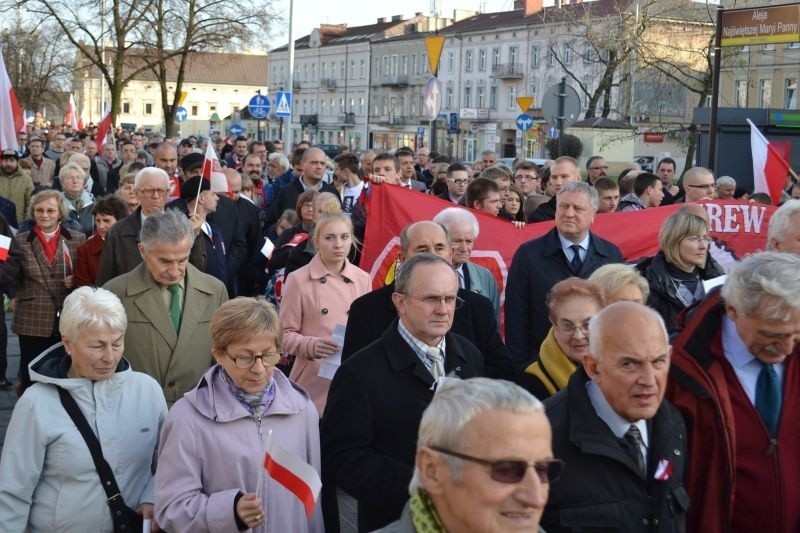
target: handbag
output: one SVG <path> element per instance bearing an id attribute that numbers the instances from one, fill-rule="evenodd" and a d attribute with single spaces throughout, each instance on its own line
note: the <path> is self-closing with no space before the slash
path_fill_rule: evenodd
<path id="1" fill-rule="evenodd" d="M 115 533 L 137 533 L 142 531 L 144 518 L 133 509 L 127 506 L 120 491 L 111 468 L 103 456 L 101 445 L 73 397 L 63 388 L 57 387 L 62 405 L 73 421 L 87 444 L 107 498 L 106 502 L 110 509 Z"/>

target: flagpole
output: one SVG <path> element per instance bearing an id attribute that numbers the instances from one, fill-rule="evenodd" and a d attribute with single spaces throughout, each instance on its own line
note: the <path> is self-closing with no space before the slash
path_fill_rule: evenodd
<path id="1" fill-rule="evenodd" d="M 272 429 L 270 429 L 265 440 L 263 444 L 262 449 L 261 459 L 258 466 L 258 478 L 256 490 L 256 494 L 259 499 L 263 499 L 262 494 L 264 474 L 264 461 L 266 457 L 267 450 L 271 441 L 272 435 Z"/>

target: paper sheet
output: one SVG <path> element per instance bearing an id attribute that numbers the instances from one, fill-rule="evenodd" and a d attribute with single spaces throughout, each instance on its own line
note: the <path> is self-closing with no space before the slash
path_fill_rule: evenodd
<path id="1" fill-rule="evenodd" d="M 318 376 L 327 379 L 332 379 L 341 364 L 342 349 L 346 326 L 344 325 L 336 325 L 333 330 L 332 339 L 338 344 L 339 348 L 336 353 L 323 360 L 318 372 Z"/>

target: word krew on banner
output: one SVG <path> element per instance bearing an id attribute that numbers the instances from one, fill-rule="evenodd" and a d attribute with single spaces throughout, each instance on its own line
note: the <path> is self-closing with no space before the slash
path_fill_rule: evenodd
<path id="1" fill-rule="evenodd" d="M 455 205 L 450 202 L 403 188 L 389 185 L 373 185 L 368 204 L 368 222 L 360 266 L 370 274 L 374 289 L 384 285 L 399 252 L 399 235 L 402 228 L 412 222 L 431 219 L 443 209 Z M 726 270 L 735 262 L 747 255 L 765 248 L 769 219 L 777 208 L 738 200 L 719 201 L 715 200 L 704 204 L 710 218 L 711 254 Z M 618 245 L 627 263 L 631 263 L 656 254 L 659 250 L 658 233 L 663 221 L 680 206 L 673 205 L 640 211 L 598 214 L 591 227 L 591 232 Z M 515 252 L 522 243 L 545 234 L 554 226 L 553 221 L 530 224 L 521 229 L 515 228 L 512 223 L 474 210 L 481 228 L 470 260 L 491 270 L 497 279 L 500 292 L 504 291 L 508 270 Z"/>

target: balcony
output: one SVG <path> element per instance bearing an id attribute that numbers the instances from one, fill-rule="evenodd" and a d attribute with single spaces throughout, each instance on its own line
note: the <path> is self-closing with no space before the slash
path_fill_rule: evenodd
<path id="1" fill-rule="evenodd" d="M 389 87 L 402 88 L 407 87 L 409 83 L 408 76 L 404 75 L 396 75 L 392 76 L 388 76 L 384 77 L 381 81 L 381 86 L 385 87 Z"/>
<path id="2" fill-rule="evenodd" d="M 293 80 L 293 85 L 292 83 L 293 89 L 293 90 L 298 91 L 296 90 L 301 90 L 302 86 L 301 82 L 298 80 Z"/>
<path id="3" fill-rule="evenodd" d="M 356 124 L 355 123 L 355 114 L 352 112 L 350 112 L 339 116 L 339 122 L 347 126 Z"/>
<path id="4" fill-rule="evenodd" d="M 492 77 L 502 79 L 522 79 L 524 76 L 523 68 L 521 63 L 506 63 L 492 66 Z"/>
<path id="5" fill-rule="evenodd" d="M 337 87 L 337 83 L 336 79 L 332 78 L 323 78 L 321 79 L 320 80 L 320 86 L 321 88 L 325 88 L 329 90 L 335 90 Z"/>
<path id="6" fill-rule="evenodd" d="M 390 115 L 388 123 L 391 125 L 408 125 L 414 123 L 413 117 L 396 115 Z"/>

